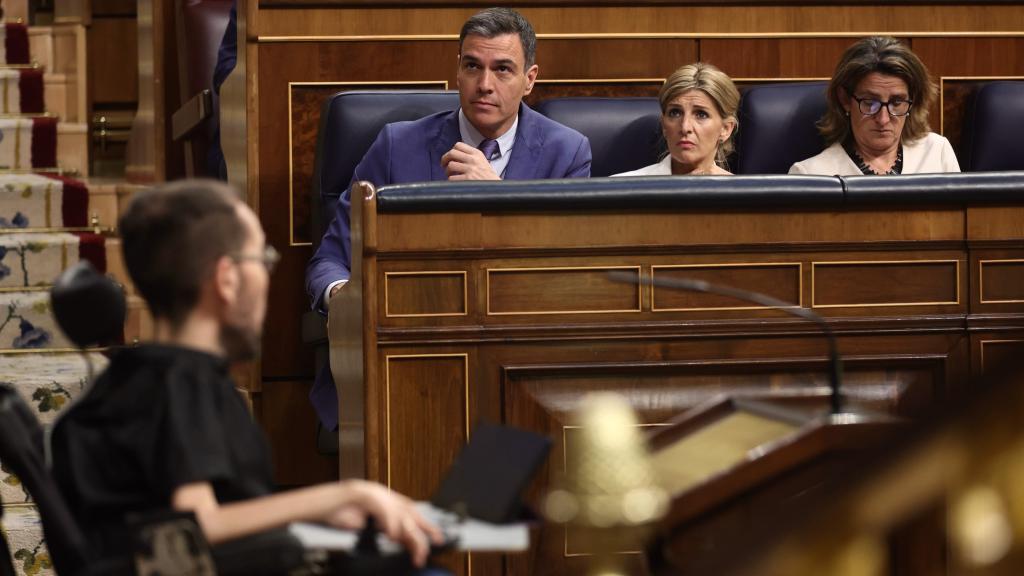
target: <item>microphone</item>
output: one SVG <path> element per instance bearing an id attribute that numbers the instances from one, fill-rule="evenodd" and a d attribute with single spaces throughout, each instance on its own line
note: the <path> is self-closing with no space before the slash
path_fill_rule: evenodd
<path id="1" fill-rule="evenodd" d="M 840 388 L 842 365 L 838 350 L 836 338 L 828 324 L 821 316 L 812 310 L 760 293 L 728 286 L 714 284 L 703 280 L 691 279 L 644 277 L 635 273 L 614 270 L 608 272 L 608 277 L 614 281 L 626 283 L 640 282 L 641 284 L 673 289 L 713 294 L 730 297 L 782 311 L 817 324 L 827 338 L 829 353 L 830 407 L 831 414 L 839 414 L 842 410 L 842 400 L 840 394 Z"/>

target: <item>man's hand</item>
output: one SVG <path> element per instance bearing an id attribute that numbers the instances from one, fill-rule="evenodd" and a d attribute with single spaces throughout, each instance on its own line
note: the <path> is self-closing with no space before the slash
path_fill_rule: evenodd
<path id="1" fill-rule="evenodd" d="M 328 297 L 328 301 L 334 298 L 335 296 L 341 289 L 346 283 L 342 282 L 331 287 Z"/>
<path id="2" fill-rule="evenodd" d="M 458 142 L 452 149 L 442 156 L 441 163 L 445 169 L 449 180 L 499 180 L 500 178 L 494 171 L 490 164 L 481 151 L 463 142 Z"/>
<path id="3" fill-rule="evenodd" d="M 442 544 L 444 540 L 441 530 L 429 522 L 420 514 L 411 500 L 376 483 L 358 480 L 342 481 L 342 488 L 347 491 L 348 502 L 329 515 L 326 520 L 328 524 L 347 529 L 359 529 L 364 525 L 366 516 L 371 514 L 377 521 L 377 525 L 383 533 L 393 540 L 402 544 L 408 549 L 415 565 L 421 567 L 425 564 L 431 543 Z"/>

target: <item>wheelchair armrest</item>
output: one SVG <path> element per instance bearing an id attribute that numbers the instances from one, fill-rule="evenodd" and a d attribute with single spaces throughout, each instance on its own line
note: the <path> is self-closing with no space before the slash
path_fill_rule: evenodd
<path id="1" fill-rule="evenodd" d="M 213 547 L 212 554 L 219 576 L 275 575 L 288 574 L 295 569 L 324 561 L 325 554 L 306 550 L 295 536 L 286 527 L 232 540 Z"/>
<path id="2" fill-rule="evenodd" d="M 208 89 L 204 89 L 181 106 L 172 116 L 172 137 L 174 141 L 180 141 L 187 138 L 212 115 L 213 107 L 212 92 Z"/>
<path id="3" fill-rule="evenodd" d="M 303 343 L 310 346 L 316 346 L 322 344 L 326 344 L 328 339 L 327 328 L 327 320 L 325 316 L 314 311 L 310 310 L 303 313 L 301 320 L 301 333 Z"/>
<path id="4" fill-rule="evenodd" d="M 213 547 L 209 546 L 193 513 L 166 510 L 128 518 L 128 529 L 135 541 L 130 562 L 139 576 L 148 576 L 169 570 L 175 573 L 214 574 L 222 576 L 280 576 L 322 560 L 316 551 L 306 551 L 299 540 L 285 527 L 231 540 Z"/>

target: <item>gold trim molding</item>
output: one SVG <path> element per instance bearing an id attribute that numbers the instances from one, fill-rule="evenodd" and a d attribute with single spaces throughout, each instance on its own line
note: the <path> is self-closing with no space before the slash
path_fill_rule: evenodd
<path id="1" fill-rule="evenodd" d="M 980 351 L 979 355 L 980 365 L 980 370 L 983 374 L 985 371 L 985 348 L 986 344 L 1024 344 L 1024 339 L 995 339 L 991 340 L 980 340 Z"/>
<path id="2" fill-rule="evenodd" d="M 313 242 L 295 242 L 294 216 L 294 163 L 293 124 L 292 120 L 293 114 L 293 103 L 292 99 L 293 87 L 301 86 L 407 86 L 438 85 L 439 89 L 448 90 L 448 84 L 447 80 L 427 80 L 423 81 L 330 81 L 287 82 L 287 117 L 288 139 L 288 188 L 289 220 L 288 224 L 289 236 L 289 246 L 310 246 Z"/>
<path id="3" fill-rule="evenodd" d="M 978 264 L 978 295 L 980 304 L 1009 304 L 1024 303 L 1024 299 L 994 300 L 986 300 L 984 296 L 984 264 L 998 264 L 1015 263 L 1024 264 L 1024 259 L 979 259 Z"/>
<path id="4" fill-rule="evenodd" d="M 881 34 L 897 37 L 917 38 L 1010 37 L 1024 37 L 1024 33 L 1017 31 L 959 31 L 953 32 L 864 31 L 856 32 L 722 33 L 559 33 L 537 34 L 537 40 L 592 40 L 596 39 L 619 40 L 656 39 L 779 39 L 858 38 Z M 257 35 L 257 43 L 334 42 L 432 41 L 458 41 L 458 34 L 393 34 L 389 35 Z"/>
<path id="5" fill-rule="evenodd" d="M 384 290 L 385 312 L 385 318 L 409 318 L 432 317 L 468 316 L 468 285 L 467 272 L 463 270 L 452 270 L 450 271 L 407 271 L 385 272 Z M 462 279 L 462 312 L 440 313 L 396 314 L 390 313 L 389 307 L 390 303 L 389 292 L 389 285 L 388 280 L 393 276 L 399 277 L 420 276 L 440 276 L 445 275 L 452 276 L 461 275 Z"/>
<path id="6" fill-rule="evenodd" d="M 642 274 L 642 267 L 638 265 L 610 265 L 606 266 L 537 267 L 485 269 L 486 283 L 486 315 L 491 316 L 555 315 L 560 314 L 599 314 L 622 313 L 642 313 L 642 290 L 639 280 Z M 492 312 L 491 307 L 491 273 L 533 272 L 562 271 L 579 271 L 582 270 L 635 270 L 638 278 L 637 289 L 637 309 L 587 310 L 531 311 L 501 312 Z"/>
<path id="7" fill-rule="evenodd" d="M 940 117 L 939 128 L 939 134 L 945 135 L 944 95 L 945 93 L 945 82 L 948 80 L 952 82 L 966 82 L 977 81 L 982 82 L 986 81 L 1015 80 L 1024 80 L 1024 76 L 941 76 L 939 79 L 939 113 Z"/>
<path id="8" fill-rule="evenodd" d="M 435 354 L 394 354 L 385 356 L 385 437 L 386 441 L 385 454 L 385 460 L 387 469 L 386 476 L 386 485 L 390 488 L 392 484 L 391 471 L 391 407 L 390 398 L 391 386 L 390 369 L 392 359 L 400 360 L 444 358 L 462 358 L 464 367 L 463 377 L 464 381 L 464 420 L 465 440 L 469 442 L 470 430 L 470 399 L 469 376 L 469 353 L 437 353 Z"/>
<path id="9" fill-rule="evenodd" d="M 961 279 L 960 260 L 954 259 L 944 259 L 942 260 L 889 260 L 867 261 L 811 261 L 811 308 L 864 308 L 887 307 L 916 306 L 951 305 L 961 305 Z M 944 264 L 955 263 L 955 283 L 956 297 L 955 301 L 902 302 L 893 302 L 858 304 L 816 304 L 816 267 L 820 265 L 826 266 L 863 265 L 889 265 L 900 264 L 913 265 Z"/>
<path id="10" fill-rule="evenodd" d="M 751 262 L 747 263 L 724 263 L 664 265 L 651 265 L 651 276 L 653 281 L 657 269 L 711 268 L 734 268 L 757 267 L 796 267 L 798 283 L 798 302 L 794 305 L 786 308 L 797 308 L 803 306 L 803 264 L 799 262 Z M 654 301 L 655 287 L 652 283 L 650 287 L 650 304 L 652 312 L 715 311 L 754 310 L 769 310 L 773 307 L 752 305 L 748 306 L 700 307 L 682 308 L 657 308 Z"/>

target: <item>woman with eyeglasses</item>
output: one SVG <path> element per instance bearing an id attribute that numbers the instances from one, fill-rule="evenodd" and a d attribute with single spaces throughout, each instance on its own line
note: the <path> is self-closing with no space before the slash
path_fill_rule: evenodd
<path id="1" fill-rule="evenodd" d="M 937 97 L 937 89 L 920 59 L 906 46 L 894 38 L 877 36 L 860 40 L 846 50 L 838 64 L 827 91 L 827 111 L 817 126 L 829 146 L 822 153 L 792 165 L 790 174 L 848 175 L 871 174 L 883 175 L 921 173 L 960 172 L 959 165 L 949 142 L 943 137 L 930 131 L 927 112 Z"/>

